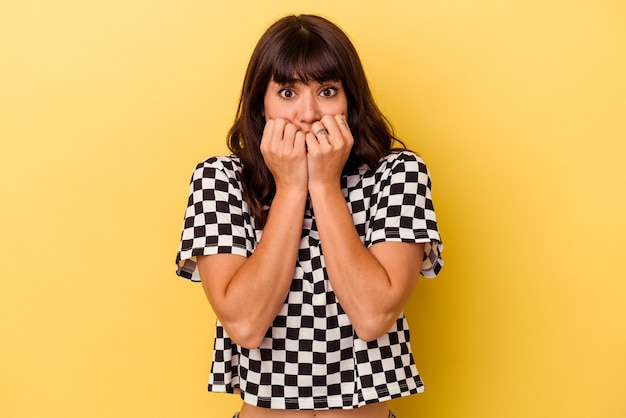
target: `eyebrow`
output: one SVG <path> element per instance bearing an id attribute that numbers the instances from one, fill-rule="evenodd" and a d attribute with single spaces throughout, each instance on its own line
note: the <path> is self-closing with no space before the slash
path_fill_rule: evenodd
<path id="1" fill-rule="evenodd" d="M 286 79 L 283 81 L 279 81 L 272 77 L 271 81 L 272 81 L 278 84 L 284 84 L 282 85 L 290 84 L 294 84 L 299 83 L 308 84 L 304 82 L 299 78 L 292 78 Z"/>
<path id="2" fill-rule="evenodd" d="M 316 82 L 320 84 L 329 83 L 341 83 L 341 80 L 327 79 L 323 80 L 319 80 L 311 78 L 307 81 L 302 81 L 299 77 L 293 78 L 288 79 L 284 81 L 278 81 L 273 78 L 270 80 L 277 84 L 284 85 L 292 85 L 297 83 L 301 83 L 305 85 L 309 85 L 312 82 Z"/>

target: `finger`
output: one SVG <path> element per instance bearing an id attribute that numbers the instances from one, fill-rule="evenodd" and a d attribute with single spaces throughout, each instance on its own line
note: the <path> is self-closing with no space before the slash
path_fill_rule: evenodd
<path id="1" fill-rule="evenodd" d="M 331 138 L 331 134 L 328 129 L 321 121 L 316 121 L 318 122 L 313 123 L 311 127 L 311 131 L 317 139 L 320 144 L 330 144 L 332 140 Z"/>
<path id="2" fill-rule="evenodd" d="M 272 133 L 274 124 L 276 122 L 272 119 L 270 119 L 266 121 L 263 131 L 263 137 L 270 135 Z"/>
<path id="3" fill-rule="evenodd" d="M 336 116 L 330 115 L 325 115 L 320 121 L 320 127 L 318 131 L 323 129 L 326 131 L 321 136 L 326 138 L 329 143 L 334 146 L 339 146 L 345 141 L 343 133 L 339 127 L 338 122 Z"/>
<path id="4" fill-rule="evenodd" d="M 335 132 L 343 136 L 350 132 L 345 116 L 341 114 L 337 115 L 329 116 L 328 119 L 323 119 L 324 125 L 330 130 L 331 134 Z"/>
<path id="5" fill-rule="evenodd" d="M 298 132 L 298 128 L 293 124 L 291 123 L 287 123 L 284 128 L 283 134 L 282 138 L 284 142 L 284 145 L 290 147 L 288 148 L 293 148 L 296 134 Z"/>
<path id="6" fill-rule="evenodd" d="M 335 115 L 335 121 L 337 122 L 338 126 L 342 133 L 349 133 L 350 129 L 345 115 Z"/>
<path id="7" fill-rule="evenodd" d="M 327 129 L 325 128 L 321 128 L 315 132 L 315 136 L 318 137 L 320 137 L 322 135 L 329 135 L 329 133 Z"/>
<path id="8" fill-rule="evenodd" d="M 311 127 L 311 131 L 315 136 L 316 137 L 320 138 L 324 135 L 328 135 L 329 133 L 325 126 L 320 122 L 322 121 L 318 121 L 313 123 Z"/>
<path id="9" fill-rule="evenodd" d="M 346 117 L 345 115 L 335 115 L 334 119 L 339 130 L 342 136 L 348 143 L 353 144 L 354 140 Z"/>
<path id="10" fill-rule="evenodd" d="M 304 133 L 304 132 L 298 130 L 295 134 L 294 141 L 294 149 L 296 150 L 305 151 L 306 149 L 306 137 Z"/>
<path id="11" fill-rule="evenodd" d="M 317 138 L 313 132 L 309 132 L 305 134 L 305 142 L 308 154 L 316 154 L 319 150 L 320 146 L 318 138 Z"/>
<path id="12" fill-rule="evenodd" d="M 276 118 L 275 121 L 273 128 L 272 135 L 273 139 L 278 140 L 282 140 L 284 136 L 284 131 L 287 124 L 287 120 L 280 118 Z"/>
<path id="13" fill-rule="evenodd" d="M 268 119 L 270 120 L 267 120 L 263 130 L 260 147 L 262 152 L 267 149 L 269 143 L 272 136 L 273 136 L 273 132 L 275 121 L 272 119 Z"/>

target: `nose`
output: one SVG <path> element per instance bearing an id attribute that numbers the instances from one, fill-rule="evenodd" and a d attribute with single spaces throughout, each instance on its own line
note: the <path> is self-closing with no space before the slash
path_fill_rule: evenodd
<path id="1" fill-rule="evenodd" d="M 306 94 L 301 100 L 298 117 L 302 130 L 308 130 L 313 122 L 317 121 L 321 119 L 320 109 L 315 96 L 312 94 Z"/>

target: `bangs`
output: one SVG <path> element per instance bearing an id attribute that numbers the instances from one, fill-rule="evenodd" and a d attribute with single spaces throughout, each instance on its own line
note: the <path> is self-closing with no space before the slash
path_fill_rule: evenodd
<path id="1" fill-rule="evenodd" d="M 300 31 L 295 34 L 276 51 L 276 56 L 272 57 L 271 79 L 278 83 L 285 84 L 300 82 L 307 84 L 312 80 L 317 82 L 334 81 L 342 81 L 345 77 L 345 73 L 342 69 L 341 62 L 324 40 L 310 33 Z"/>

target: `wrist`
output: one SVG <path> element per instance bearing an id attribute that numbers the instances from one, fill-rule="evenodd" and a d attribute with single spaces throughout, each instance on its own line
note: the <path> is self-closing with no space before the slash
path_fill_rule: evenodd
<path id="1" fill-rule="evenodd" d="M 274 200 L 280 199 L 284 199 L 288 201 L 293 201 L 306 200 L 308 193 L 307 187 L 303 187 L 286 185 L 281 186 L 277 185 Z"/>
<path id="2" fill-rule="evenodd" d="M 308 191 L 311 197 L 314 201 L 316 197 L 321 196 L 327 197 L 334 194 L 339 194 L 343 197 L 339 180 L 331 182 L 313 182 L 309 184 Z"/>

